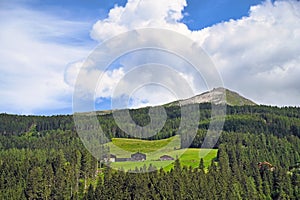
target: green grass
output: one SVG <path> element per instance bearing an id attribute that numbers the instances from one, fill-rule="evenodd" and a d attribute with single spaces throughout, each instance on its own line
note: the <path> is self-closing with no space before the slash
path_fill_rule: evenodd
<path id="1" fill-rule="evenodd" d="M 202 157 L 204 160 L 204 164 L 207 168 L 210 164 L 212 160 L 216 158 L 217 154 L 217 149 L 203 149 L 187 148 L 189 149 L 174 150 L 166 154 L 176 158 L 176 156 L 180 155 L 182 156 L 178 157 L 182 166 L 187 166 L 187 167 L 191 166 L 194 168 L 199 166 L 200 160 Z M 150 159 L 147 154 L 147 160 L 142 162 L 141 161 L 137 162 L 117 162 L 111 163 L 111 166 L 116 169 L 120 169 L 122 168 L 126 171 L 130 170 L 130 169 L 134 170 L 136 167 L 139 168 L 144 167 L 142 166 L 146 165 L 147 169 L 151 163 L 154 166 L 158 169 L 162 167 L 163 168 L 167 171 L 169 171 L 172 167 L 173 169 L 173 162 L 175 161 L 156 161 L 160 156 Z M 165 154 L 160 154 L 163 155 Z"/>
<path id="2" fill-rule="evenodd" d="M 227 88 L 226 90 L 226 98 L 227 104 L 234 106 L 251 105 L 257 105 L 252 101 L 251 100 L 244 98 L 246 97 L 241 96 L 237 93 L 229 90 Z"/>
<path id="3" fill-rule="evenodd" d="M 179 158 L 180 162 L 182 166 L 190 166 L 195 167 L 199 166 L 200 159 L 203 158 L 206 168 L 210 164 L 212 159 L 216 158 L 217 154 L 217 149 L 199 149 L 193 148 L 183 149 L 179 149 L 180 145 L 180 136 L 175 136 L 167 139 L 150 141 L 146 140 L 116 138 L 115 137 L 109 145 L 111 153 L 116 155 L 118 157 L 129 158 L 131 154 L 139 151 L 146 154 L 148 160 L 141 162 L 117 162 L 111 163 L 111 166 L 116 169 L 120 169 L 122 168 L 126 171 L 130 170 L 134 170 L 136 167 L 139 168 L 143 167 L 145 164 L 148 169 L 150 163 L 158 169 L 162 167 L 168 172 L 173 166 L 173 161 L 158 161 L 159 157 L 163 155 L 168 155 L 174 158 Z"/>
<path id="4" fill-rule="evenodd" d="M 109 144 L 111 152 L 116 155 L 122 157 L 130 157 L 131 154 L 136 152 L 149 153 L 154 154 L 157 150 L 162 151 L 162 150 L 166 152 L 173 150 L 175 149 L 173 148 L 179 149 L 180 147 L 180 138 L 179 136 L 175 136 L 166 139 L 149 141 L 149 140 L 130 139 L 118 138 L 113 138 L 111 143 Z"/>

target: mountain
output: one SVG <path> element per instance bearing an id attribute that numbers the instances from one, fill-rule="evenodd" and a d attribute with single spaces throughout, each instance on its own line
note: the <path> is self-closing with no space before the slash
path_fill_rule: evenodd
<path id="1" fill-rule="evenodd" d="M 206 103 L 210 102 L 216 104 L 220 104 L 225 103 L 228 105 L 234 106 L 251 105 L 257 105 L 257 104 L 250 100 L 242 96 L 236 92 L 221 87 L 217 88 L 212 89 L 214 90 L 208 91 L 190 98 L 177 101 L 167 104 L 169 106 L 181 104 L 179 105 L 185 105 L 199 103 Z"/>
<path id="2" fill-rule="evenodd" d="M 228 90 L 227 88 L 226 91 L 226 101 L 228 105 L 236 106 L 249 105 L 257 105 L 256 103 L 242 96 L 236 92 Z"/>

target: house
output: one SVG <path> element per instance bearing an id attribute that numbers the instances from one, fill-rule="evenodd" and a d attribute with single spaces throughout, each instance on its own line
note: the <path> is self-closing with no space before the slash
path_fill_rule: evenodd
<path id="1" fill-rule="evenodd" d="M 138 152 L 131 155 L 131 161 L 142 161 L 146 160 L 146 154 L 145 154 Z"/>
<path id="2" fill-rule="evenodd" d="M 116 162 L 116 155 L 112 154 L 107 154 L 103 156 L 103 161 L 106 162 Z"/>
<path id="3" fill-rule="evenodd" d="M 123 162 L 130 161 L 130 158 L 116 158 L 116 162 Z"/>
<path id="4" fill-rule="evenodd" d="M 160 157 L 160 161 L 174 160 L 174 158 L 168 155 L 164 155 Z"/>

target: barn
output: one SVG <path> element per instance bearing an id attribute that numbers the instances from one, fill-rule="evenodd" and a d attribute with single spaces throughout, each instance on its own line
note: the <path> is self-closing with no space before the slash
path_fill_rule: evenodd
<path id="1" fill-rule="evenodd" d="M 138 152 L 131 155 L 131 160 L 134 161 L 142 161 L 146 160 L 146 154 L 145 154 Z"/>
<path id="2" fill-rule="evenodd" d="M 116 162 L 123 162 L 130 161 L 130 158 L 116 158 Z"/>
<path id="3" fill-rule="evenodd" d="M 103 161 L 106 162 L 116 162 L 116 155 L 112 154 L 107 154 L 103 156 Z"/>
<path id="4" fill-rule="evenodd" d="M 160 157 L 160 161 L 174 160 L 174 158 L 168 155 L 164 155 Z"/>

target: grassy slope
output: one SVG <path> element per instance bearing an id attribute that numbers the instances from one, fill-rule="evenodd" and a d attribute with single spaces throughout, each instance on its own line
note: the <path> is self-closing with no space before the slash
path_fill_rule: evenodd
<path id="1" fill-rule="evenodd" d="M 118 138 L 114 138 L 112 139 L 112 143 L 110 143 L 110 148 L 112 152 L 118 156 L 124 156 L 122 157 L 130 156 L 130 154 L 139 151 L 143 153 L 152 153 L 160 149 L 161 150 L 164 146 L 165 148 L 164 149 L 166 152 L 174 149 L 175 146 L 178 150 L 180 147 L 180 138 L 179 136 L 175 136 L 166 139 L 158 140 L 151 140 L 153 141 L 147 140 L 132 139 Z"/>
<path id="2" fill-rule="evenodd" d="M 127 170 L 132 169 L 143 167 L 145 165 L 148 167 L 150 163 L 158 168 L 162 167 L 166 170 L 170 170 L 173 166 L 173 161 L 157 161 L 159 157 L 166 154 L 171 156 L 174 158 L 178 157 L 182 165 L 195 167 L 199 166 L 200 158 L 203 158 L 205 166 L 209 166 L 212 159 L 216 158 L 217 154 L 217 149 L 197 149 L 193 148 L 185 149 L 179 149 L 180 145 L 180 140 L 179 136 L 175 136 L 167 139 L 161 140 L 151 141 L 134 139 L 130 139 L 114 138 L 110 144 L 111 153 L 117 155 L 117 157 L 130 157 L 131 154 L 137 152 L 137 151 L 142 152 L 147 154 L 147 160 L 143 162 L 117 162 L 110 164 L 114 168 L 122 168 L 127 171 Z"/>
<path id="3" fill-rule="evenodd" d="M 251 105 L 256 105 L 255 103 L 250 100 L 245 98 L 241 96 L 237 93 L 229 90 L 227 88 L 226 91 L 226 98 L 227 104 L 234 106 Z"/>

